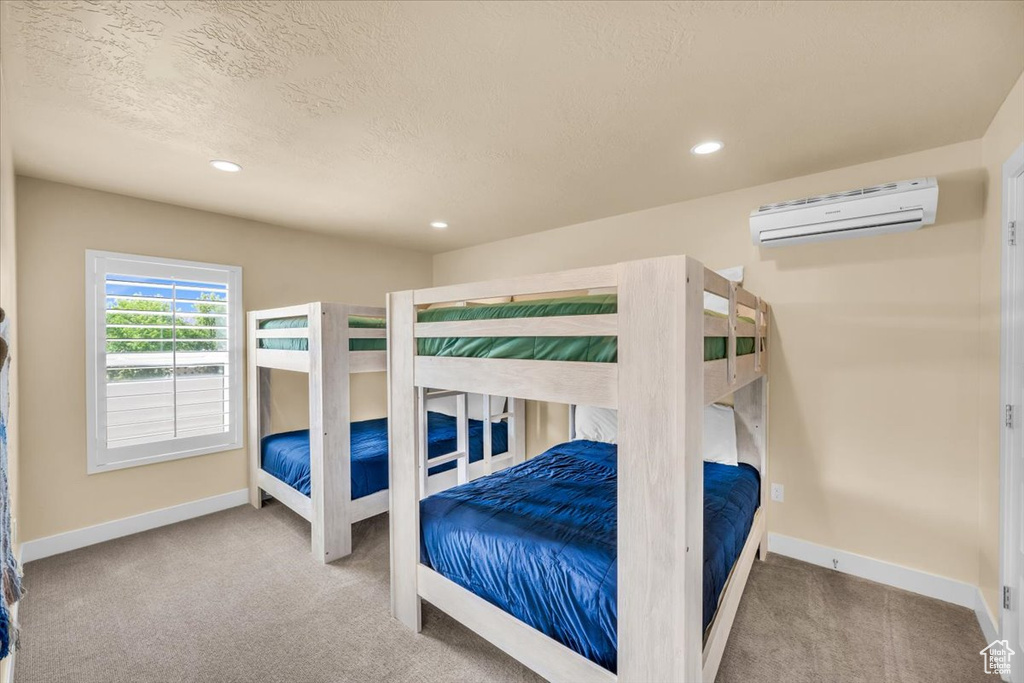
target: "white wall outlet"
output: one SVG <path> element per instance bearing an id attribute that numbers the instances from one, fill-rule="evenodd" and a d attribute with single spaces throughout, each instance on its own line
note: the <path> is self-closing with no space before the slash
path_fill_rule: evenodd
<path id="1" fill-rule="evenodd" d="M 772 483 L 771 486 L 771 500 L 777 502 L 784 502 L 784 487 L 782 484 Z"/>

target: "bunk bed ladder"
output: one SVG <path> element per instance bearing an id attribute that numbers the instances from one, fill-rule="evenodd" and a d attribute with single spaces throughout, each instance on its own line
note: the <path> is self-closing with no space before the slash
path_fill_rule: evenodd
<path id="1" fill-rule="evenodd" d="M 511 456 L 513 465 L 525 462 L 526 456 L 526 400 L 519 398 L 508 397 L 509 418 L 508 431 L 509 437 L 508 449 Z"/>
<path id="2" fill-rule="evenodd" d="M 457 445 L 456 449 L 457 477 L 457 484 L 461 485 L 468 482 L 469 446 L 468 394 L 462 392 L 456 397 L 457 413 Z"/>
<path id="3" fill-rule="evenodd" d="M 482 394 L 482 404 L 483 410 L 481 414 L 485 416 L 482 432 L 483 459 L 485 466 L 485 473 L 489 476 L 493 471 L 492 461 L 493 449 L 492 429 L 493 423 L 492 421 L 494 416 L 491 413 L 491 396 L 487 394 Z"/>
<path id="4" fill-rule="evenodd" d="M 493 395 L 482 394 L 483 406 L 482 415 L 488 416 L 483 425 L 483 457 L 485 474 L 490 474 L 499 469 L 509 466 L 519 464 L 525 461 L 525 423 L 526 413 L 524 400 L 506 396 L 504 412 L 498 413 L 491 413 L 491 400 Z M 507 419 L 506 452 L 496 457 L 493 452 L 493 432 L 494 420 Z"/>
<path id="5" fill-rule="evenodd" d="M 428 421 L 428 411 L 427 407 L 428 391 L 426 387 L 417 387 L 418 407 L 418 435 L 417 451 L 419 486 L 419 495 L 421 499 L 427 496 L 428 487 L 427 485 L 429 468 L 427 462 L 429 454 Z"/>
<path id="6" fill-rule="evenodd" d="M 455 460 L 457 469 L 457 484 L 467 483 L 469 479 L 469 436 L 468 395 L 464 392 L 442 391 L 430 392 L 424 387 L 417 387 L 416 391 L 418 407 L 417 463 L 420 499 L 427 497 L 429 493 L 428 481 L 430 469 Z M 456 450 L 431 458 L 429 453 L 428 404 L 429 399 L 454 396 L 456 400 Z"/>

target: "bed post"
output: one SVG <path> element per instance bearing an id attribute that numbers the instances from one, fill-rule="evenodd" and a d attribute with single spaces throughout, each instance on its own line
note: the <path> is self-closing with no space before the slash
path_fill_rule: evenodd
<path id="1" fill-rule="evenodd" d="M 417 392 L 415 380 L 416 343 L 414 333 L 416 316 L 412 290 L 387 294 L 387 337 L 389 460 L 391 615 L 416 632 L 421 630 L 421 603 L 417 586 L 417 569 L 419 562 L 419 508 L 417 442 Z"/>
<path id="2" fill-rule="evenodd" d="M 258 509 L 262 504 L 262 493 L 257 482 L 258 471 L 261 467 L 261 440 L 270 430 L 270 369 L 257 366 L 258 340 L 256 336 L 258 321 L 256 312 L 248 312 L 247 317 L 247 342 L 248 430 L 249 490 L 249 503 Z"/>
<path id="3" fill-rule="evenodd" d="M 310 459 L 312 548 L 314 556 L 326 563 L 351 554 L 351 522 L 350 511 L 351 493 L 349 380 L 349 338 L 347 309 L 342 305 L 334 305 L 317 302 L 310 304 L 308 318 L 310 441 Z"/>
<path id="4" fill-rule="evenodd" d="M 761 465 L 760 469 L 761 487 L 761 508 L 765 518 L 764 531 L 758 554 L 759 559 L 763 560 L 767 559 L 768 549 L 768 534 L 767 511 L 769 499 L 769 473 L 768 469 L 769 451 L 768 445 L 769 429 L 769 387 L 768 364 L 769 355 L 767 352 L 768 336 L 770 329 L 770 306 L 758 298 L 758 314 L 754 318 L 764 325 L 763 340 L 765 351 L 758 354 L 757 360 L 759 368 L 764 374 L 760 382 L 763 386 L 763 390 L 760 396 L 761 404 L 760 418 L 762 424 L 761 435 Z M 755 329 L 755 348 L 759 350 L 762 342 L 760 329 Z"/>
<path id="5" fill-rule="evenodd" d="M 510 439 L 509 447 L 512 457 L 511 464 L 519 464 L 525 462 L 526 456 L 526 400 L 519 398 L 508 397 L 511 410 L 511 422 L 508 426 Z"/>
<path id="6" fill-rule="evenodd" d="M 734 403 L 737 420 L 737 446 L 740 453 L 749 455 L 745 462 L 758 462 L 761 485 L 760 498 L 760 508 L 765 518 L 764 530 L 758 549 L 758 558 L 762 561 L 766 559 L 768 551 L 768 532 L 767 517 L 769 481 L 768 474 L 768 439 L 769 381 L 767 373 L 767 349 L 762 351 L 762 342 L 766 344 L 770 314 L 768 305 L 757 297 L 755 313 L 755 369 L 765 373 L 761 378 L 743 387 L 734 393 Z"/>
<path id="7" fill-rule="evenodd" d="M 620 264 L 618 288 L 618 401 L 619 415 L 618 522 L 618 680 L 627 683 L 655 681 L 701 681 L 702 671 L 703 466 L 701 453 L 703 414 L 703 265 L 683 255 Z"/>
<path id="8" fill-rule="evenodd" d="M 734 407 L 736 418 L 737 440 L 737 448 L 741 456 L 741 461 L 750 464 L 757 462 L 761 481 L 760 509 L 766 513 L 768 497 L 767 444 L 768 379 L 766 375 L 734 391 Z M 758 559 L 765 560 L 767 552 L 767 523 L 758 551 Z"/>

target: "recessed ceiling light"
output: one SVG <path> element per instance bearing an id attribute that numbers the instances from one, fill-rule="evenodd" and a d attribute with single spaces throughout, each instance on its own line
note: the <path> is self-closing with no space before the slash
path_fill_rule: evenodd
<path id="1" fill-rule="evenodd" d="M 242 167 L 237 163 L 225 160 L 212 160 L 208 163 L 214 168 L 221 171 L 234 173 L 242 170 Z"/>
<path id="2" fill-rule="evenodd" d="M 717 141 L 708 141 L 697 144 L 691 149 L 691 153 L 698 155 L 706 155 L 714 153 L 720 150 L 724 147 L 724 143 Z"/>
<path id="3" fill-rule="evenodd" d="M 441 221 L 434 221 L 430 223 L 430 227 L 437 229 L 445 229 L 449 227 L 447 222 Z"/>

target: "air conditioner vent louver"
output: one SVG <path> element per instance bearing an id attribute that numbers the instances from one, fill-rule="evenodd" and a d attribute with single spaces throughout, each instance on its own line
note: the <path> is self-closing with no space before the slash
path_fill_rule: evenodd
<path id="1" fill-rule="evenodd" d="M 785 201 L 762 206 L 756 211 L 761 212 L 819 203 L 825 201 L 844 200 L 854 197 L 881 192 L 891 192 L 901 189 L 902 184 L 908 188 L 921 181 L 907 181 L 903 183 L 890 183 L 852 190 L 844 192 L 821 195 Z"/>
<path id="2" fill-rule="evenodd" d="M 842 192 L 836 192 L 763 205 L 750 213 L 750 228 L 755 245 L 779 245 L 912 230 L 935 222 L 938 192 L 937 181 L 933 178 L 919 178 L 913 180 L 875 185 Z"/>

